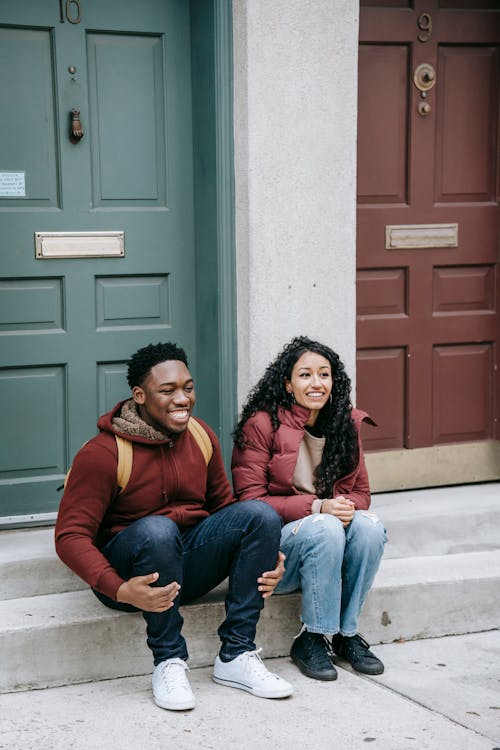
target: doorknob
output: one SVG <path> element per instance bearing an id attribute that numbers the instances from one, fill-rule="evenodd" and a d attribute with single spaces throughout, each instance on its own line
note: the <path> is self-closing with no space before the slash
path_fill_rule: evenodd
<path id="1" fill-rule="evenodd" d="M 431 111 L 431 105 L 427 102 L 423 101 L 418 103 L 418 110 L 419 114 L 423 116 L 427 116 Z"/>
<path id="2" fill-rule="evenodd" d="M 414 72 L 414 83 L 417 89 L 421 91 L 427 91 L 433 88 L 436 82 L 436 73 L 434 67 L 428 63 L 423 63 L 418 65 Z"/>

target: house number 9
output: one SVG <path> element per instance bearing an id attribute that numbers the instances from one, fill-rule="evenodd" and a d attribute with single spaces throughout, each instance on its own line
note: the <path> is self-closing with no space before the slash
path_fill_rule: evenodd
<path id="1" fill-rule="evenodd" d="M 418 35 L 418 40 L 423 43 L 429 41 L 432 35 L 432 18 L 429 13 L 423 11 L 418 18 L 417 22 L 418 28 L 423 32 Z"/>
<path id="2" fill-rule="evenodd" d="M 60 22 L 64 23 L 66 19 L 69 23 L 75 24 L 79 24 L 81 20 L 81 13 L 80 0 L 66 0 L 65 5 L 65 9 L 63 9 L 63 0 L 59 0 L 60 14 Z"/>

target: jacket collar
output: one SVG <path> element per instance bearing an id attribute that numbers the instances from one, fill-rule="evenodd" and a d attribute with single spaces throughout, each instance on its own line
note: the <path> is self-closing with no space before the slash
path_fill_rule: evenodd
<path id="1" fill-rule="evenodd" d="M 280 423 L 292 427 L 304 429 L 310 414 L 310 409 L 294 403 L 290 409 L 283 407 L 278 407 L 278 418 Z M 359 409 L 353 408 L 351 412 L 351 417 L 358 428 L 363 420 L 375 426 L 378 424 L 365 412 Z"/>
<path id="2" fill-rule="evenodd" d="M 310 409 L 293 403 L 292 408 L 278 407 L 278 418 L 280 423 L 288 426 L 304 428 L 310 416 Z"/>

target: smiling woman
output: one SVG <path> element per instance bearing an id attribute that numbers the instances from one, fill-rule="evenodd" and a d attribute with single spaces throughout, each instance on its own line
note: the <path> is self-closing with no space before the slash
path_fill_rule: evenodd
<path id="1" fill-rule="evenodd" d="M 297 403 L 311 410 L 307 425 L 313 426 L 320 411 L 326 403 L 332 392 L 333 381 L 330 362 L 319 353 L 307 351 L 298 359 L 293 368 L 290 380 L 286 380 L 286 391 L 292 395 Z"/>
<path id="2" fill-rule="evenodd" d="M 319 680 L 336 680 L 337 673 L 331 657 L 332 646 L 338 656 L 346 658 L 357 671 L 377 675 L 385 669 L 357 631 L 358 617 L 379 565 L 386 539 L 384 527 L 374 514 L 366 512 L 370 504 L 370 492 L 359 432 L 362 421 L 373 422 L 366 413 L 351 407 L 350 382 L 338 355 L 327 346 L 302 336 L 292 340 L 270 365 L 250 395 L 236 429 L 232 463 L 234 489 L 240 500 L 260 499 L 274 507 L 282 518 L 281 551 L 286 555 L 286 571 L 276 593 L 302 592 L 302 628 L 291 647 L 291 657 L 305 675 Z M 331 646 L 326 636 L 332 636 Z"/>

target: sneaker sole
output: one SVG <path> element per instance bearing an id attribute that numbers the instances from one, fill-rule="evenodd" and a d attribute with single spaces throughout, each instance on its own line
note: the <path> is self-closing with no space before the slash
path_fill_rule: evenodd
<path id="1" fill-rule="evenodd" d="M 373 676 L 382 674 L 384 672 L 384 668 L 379 668 L 379 667 L 371 669 L 369 668 L 360 668 L 355 665 L 351 664 L 353 670 L 357 672 L 357 673 L 369 675 Z"/>
<path id="2" fill-rule="evenodd" d="M 361 674 L 365 674 L 371 676 L 375 676 L 384 673 L 385 668 L 384 665 L 379 666 L 363 668 L 359 668 L 356 664 L 351 662 L 347 657 L 340 654 L 336 654 L 336 656 L 339 660 L 348 664 L 352 669 L 354 671 Z"/>
<path id="3" fill-rule="evenodd" d="M 323 673 L 316 672 L 312 670 L 304 664 L 298 659 L 291 656 L 292 660 L 302 673 L 309 678 L 310 678 L 322 681 L 335 681 L 338 675 L 336 671 L 331 673 L 331 676 L 328 676 Z"/>
<path id="4" fill-rule="evenodd" d="M 194 708 L 196 704 L 195 700 L 189 702 L 177 703 L 162 702 L 154 698 L 154 703 L 159 707 L 163 709 L 177 711 L 181 711 L 190 710 Z"/>
<path id="5" fill-rule="evenodd" d="M 293 688 L 284 689 L 284 688 L 278 691 L 272 692 L 261 690 L 257 688 L 253 688 L 248 685 L 241 683 L 221 678 L 214 675 L 211 677 L 215 683 L 226 686 L 244 690 L 257 697 L 275 699 L 285 698 L 291 696 L 294 692 Z"/>

